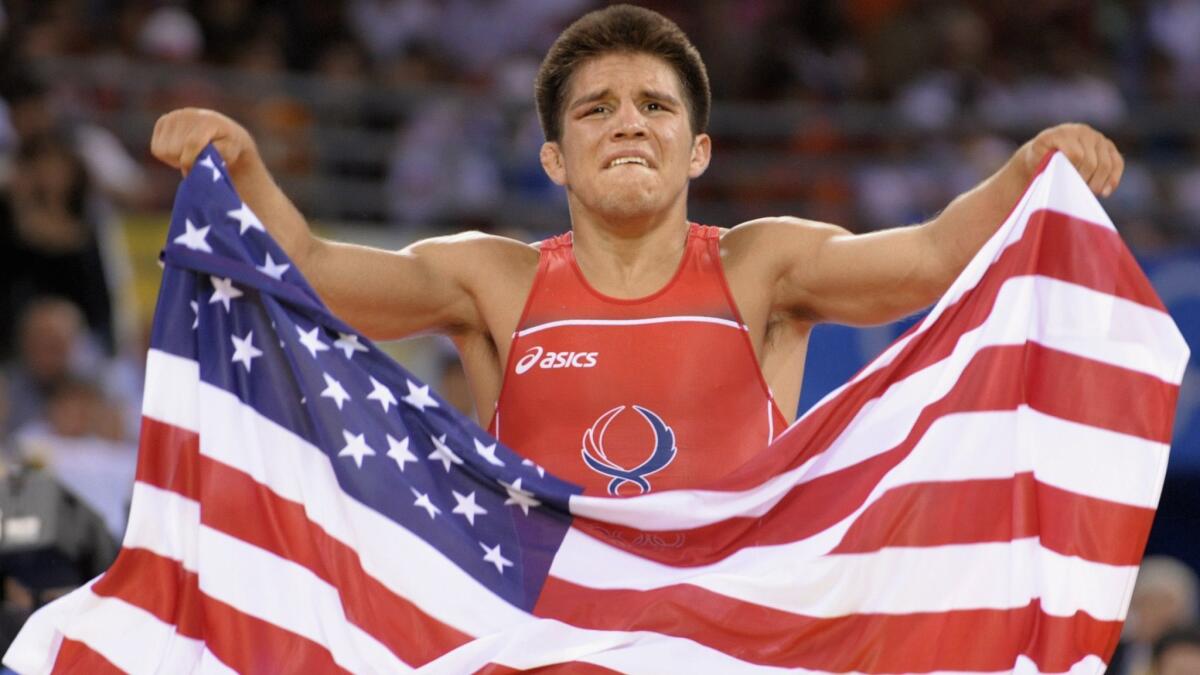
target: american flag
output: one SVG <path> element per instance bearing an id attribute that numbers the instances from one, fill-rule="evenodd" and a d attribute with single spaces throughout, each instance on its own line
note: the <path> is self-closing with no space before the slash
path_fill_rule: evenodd
<path id="1" fill-rule="evenodd" d="M 1013 212 L 927 316 L 856 376 L 795 423 L 761 456 L 715 485 L 625 498 L 589 497 L 501 445 L 328 311 L 234 190 L 211 147 L 180 188 L 164 254 L 165 270 L 148 359 L 139 465 L 128 529 L 119 558 L 106 574 L 36 613 L 4 659 L 18 672 L 501 672 L 555 666 L 571 672 L 1101 672 L 1116 643 L 1165 473 L 1173 414 L 1188 351 L 1179 333 L 1088 188 L 1061 155 L 1049 156 Z"/>

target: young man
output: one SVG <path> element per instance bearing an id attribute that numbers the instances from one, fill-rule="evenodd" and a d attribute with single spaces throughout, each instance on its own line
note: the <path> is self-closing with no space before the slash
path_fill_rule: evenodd
<path id="1" fill-rule="evenodd" d="M 687 222 L 688 181 L 705 173 L 712 145 L 706 131 L 711 94 L 701 57 L 676 25 L 653 11 L 618 5 L 584 16 L 554 43 L 538 75 L 535 93 L 546 139 L 540 158 L 549 176 L 567 190 L 572 231 L 535 246 L 478 232 L 435 238 L 392 252 L 318 239 L 274 183 L 245 128 L 217 112 L 184 108 L 161 117 L 153 133 L 152 153 L 163 162 L 187 172 L 209 141 L 223 154 L 237 189 L 335 313 L 373 339 L 394 339 L 420 332 L 443 332 L 457 344 L 482 418 L 503 442 L 591 493 L 634 494 L 671 487 L 697 486 L 730 472 L 763 447 L 794 417 L 810 328 L 819 321 L 859 324 L 887 323 L 934 302 L 1004 219 L 1047 151 L 1063 150 L 1096 193 L 1108 196 L 1120 179 L 1123 161 L 1111 142 L 1085 125 L 1064 125 L 1044 131 L 1020 148 L 1000 170 L 925 224 L 856 236 L 838 227 L 790 217 L 763 218 L 724 231 Z"/>

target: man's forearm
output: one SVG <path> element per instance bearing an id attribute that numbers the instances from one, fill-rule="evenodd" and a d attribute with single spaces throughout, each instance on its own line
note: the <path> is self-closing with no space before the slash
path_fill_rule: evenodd
<path id="1" fill-rule="evenodd" d="M 980 248 L 1003 223 L 1032 178 L 1034 167 L 1029 167 L 1025 157 L 1028 147 L 1022 147 L 997 171 L 975 187 L 955 198 L 942 212 L 919 228 L 928 239 L 928 248 L 939 262 L 943 286 L 948 287 Z"/>
<path id="2" fill-rule="evenodd" d="M 239 195 L 293 261 L 303 270 L 315 245 L 320 242 L 313 235 L 305 218 L 277 184 L 256 151 L 242 154 L 236 166 L 230 167 L 230 176 Z"/>

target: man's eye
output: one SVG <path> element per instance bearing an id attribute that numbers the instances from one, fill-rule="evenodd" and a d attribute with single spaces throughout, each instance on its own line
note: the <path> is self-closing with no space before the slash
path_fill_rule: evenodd
<path id="1" fill-rule="evenodd" d="M 662 111 L 667 109 L 664 106 L 655 102 L 651 102 L 646 105 L 646 109 L 653 111 Z"/>
<path id="2" fill-rule="evenodd" d="M 602 105 L 594 106 L 588 110 L 587 114 L 601 114 L 607 111 L 607 107 Z"/>

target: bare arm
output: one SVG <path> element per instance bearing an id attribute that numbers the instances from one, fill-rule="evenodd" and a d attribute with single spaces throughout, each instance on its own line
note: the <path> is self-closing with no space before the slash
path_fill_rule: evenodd
<path id="1" fill-rule="evenodd" d="M 151 144 L 152 153 L 162 162 L 188 173 L 206 144 L 211 142 L 226 161 L 229 174 L 241 196 L 333 311 L 372 339 L 391 339 L 423 331 L 449 332 L 482 325 L 465 277 L 468 271 L 485 259 L 496 238 L 470 234 L 424 240 L 397 252 L 319 239 L 311 231 L 305 219 L 271 177 L 249 133 L 233 120 L 217 112 L 189 108 L 171 112 L 157 120 Z"/>
<path id="2" fill-rule="evenodd" d="M 854 236 L 840 227 L 792 218 L 765 219 L 748 223 L 747 238 L 766 262 L 772 275 L 773 306 L 813 320 L 865 325 L 888 322 L 917 311 L 936 300 L 1005 219 L 1027 185 L 1043 156 L 1050 150 L 1062 150 L 1096 194 L 1107 196 L 1118 186 L 1124 162 L 1111 141 L 1087 126 L 1070 124 L 1047 129 L 1020 148 L 1000 170 L 974 188 L 956 198 L 937 217 L 923 224 Z"/>

